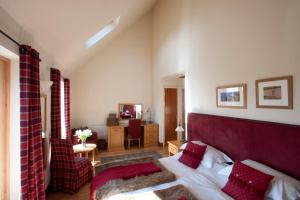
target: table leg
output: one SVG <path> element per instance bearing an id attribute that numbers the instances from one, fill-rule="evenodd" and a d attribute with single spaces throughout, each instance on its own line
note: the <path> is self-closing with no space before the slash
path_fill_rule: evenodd
<path id="1" fill-rule="evenodd" d="M 95 153 L 95 149 L 93 149 L 92 154 L 92 161 L 94 165 L 95 159 L 94 161 Z"/>

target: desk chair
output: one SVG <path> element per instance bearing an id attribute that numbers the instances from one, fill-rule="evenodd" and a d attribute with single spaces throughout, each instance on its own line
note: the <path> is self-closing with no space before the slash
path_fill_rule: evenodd
<path id="1" fill-rule="evenodd" d="M 132 140 L 138 140 L 139 145 L 139 149 L 140 147 L 141 129 L 141 120 L 139 119 L 131 119 L 129 120 L 128 131 L 128 148 L 130 148 L 130 144 Z"/>

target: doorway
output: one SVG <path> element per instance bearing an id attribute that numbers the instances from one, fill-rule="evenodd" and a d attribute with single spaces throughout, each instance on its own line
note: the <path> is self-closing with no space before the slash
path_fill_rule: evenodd
<path id="1" fill-rule="evenodd" d="M 182 112 L 181 120 L 181 124 L 184 130 L 183 133 L 184 137 L 186 134 L 186 119 L 185 104 L 185 89 L 183 88 L 181 92 L 182 92 L 181 97 L 182 102 L 181 106 Z"/>
<path id="2" fill-rule="evenodd" d="M 165 98 L 164 96 L 165 106 L 164 112 L 165 111 L 164 117 L 165 121 L 164 126 L 165 124 L 165 141 L 176 140 L 177 136 L 175 130 L 177 126 L 177 88 L 165 88 L 164 90 Z"/>
<path id="3" fill-rule="evenodd" d="M 0 199 L 7 199 L 8 195 L 8 175 L 7 177 L 8 171 L 8 156 L 7 156 L 9 153 L 8 148 L 9 126 L 8 127 L 9 119 L 9 60 L 1 56 L 0 57 L 0 132 L 1 136 L 0 145 L 0 161 L 1 159 L 0 166 Z"/>
<path id="4" fill-rule="evenodd" d="M 175 131 L 176 127 L 180 124 L 185 130 L 185 100 L 184 98 L 185 94 L 184 85 L 185 81 L 184 79 L 184 75 L 180 75 L 176 74 L 169 76 L 165 77 L 162 79 L 162 83 L 164 87 L 164 118 L 163 122 L 164 138 L 164 143 L 165 145 L 167 141 L 176 140 L 177 140 L 177 132 Z"/>

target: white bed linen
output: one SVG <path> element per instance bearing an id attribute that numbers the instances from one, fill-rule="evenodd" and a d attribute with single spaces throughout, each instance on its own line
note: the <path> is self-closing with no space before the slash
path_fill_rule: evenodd
<path id="1" fill-rule="evenodd" d="M 164 158 L 159 159 L 162 165 L 172 172 L 176 175 L 177 180 L 172 182 L 158 185 L 157 186 L 149 187 L 134 191 L 115 195 L 111 196 L 108 200 L 116 200 L 127 199 L 133 195 L 137 195 L 141 197 L 141 199 L 146 199 L 145 197 L 151 193 L 153 196 L 153 191 L 158 190 L 164 189 L 180 184 L 184 185 L 194 196 L 200 200 L 210 199 L 211 200 L 232 200 L 232 198 L 220 190 L 227 182 L 227 177 L 222 176 L 217 173 L 222 166 L 217 166 L 210 169 L 203 167 L 202 166 L 203 170 L 195 170 L 186 166 L 178 161 L 179 154 L 176 154 L 175 156 Z"/>

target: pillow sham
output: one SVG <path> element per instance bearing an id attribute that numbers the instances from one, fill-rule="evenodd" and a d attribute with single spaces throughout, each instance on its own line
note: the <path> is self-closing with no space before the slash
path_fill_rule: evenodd
<path id="1" fill-rule="evenodd" d="M 206 168 L 213 168 L 214 164 L 217 163 L 222 164 L 228 162 L 233 162 L 227 155 L 215 148 L 200 141 L 191 141 L 192 143 L 200 145 L 205 145 L 207 146 L 206 151 L 200 165 L 201 165 Z M 186 142 L 185 144 L 181 145 L 180 149 L 185 149 L 185 148 L 187 144 Z"/>
<path id="2" fill-rule="evenodd" d="M 263 172 L 274 176 L 274 178 L 271 182 L 271 186 L 268 191 L 266 195 L 268 197 L 274 200 L 279 200 L 283 199 L 292 200 L 299 199 L 300 197 L 300 181 L 297 180 L 287 175 L 272 168 L 252 160 L 246 160 L 242 162 L 247 165 Z"/>
<path id="3" fill-rule="evenodd" d="M 300 181 L 297 180 L 287 175 L 272 168 L 252 160 L 245 160 L 241 162 L 253 168 L 274 176 L 268 189 L 266 193 L 266 197 L 275 200 L 280 200 L 284 199 L 289 200 L 294 200 L 300 198 Z M 228 177 L 230 174 L 232 170 L 232 165 L 224 168 L 217 172 L 220 174 Z"/>
<path id="4" fill-rule="evenodd" d="M 206 148 L 207 146 L 200 145 L 189 142 L 188 143 L 183 151 L 182 155 L 179 159 L 179 161 L 188 166 L 194 169 L 196 169 L 199 165 L 201 161 L 206 150 Z"/>
<path id="5" fill-rule="evenodd" d="M 273 176 L 264 173 L 260 171 L 248 166 L 244 164 L 239 161 L 235 161 L 231 173 L 230 172 L 229 178 L 226 184 L 222 189 L 222 191 L 223 191 L 232 197 L 236 200 L 263 200 L 266 192 L 269 186 L 270 182 L 273 178 Z"/>

